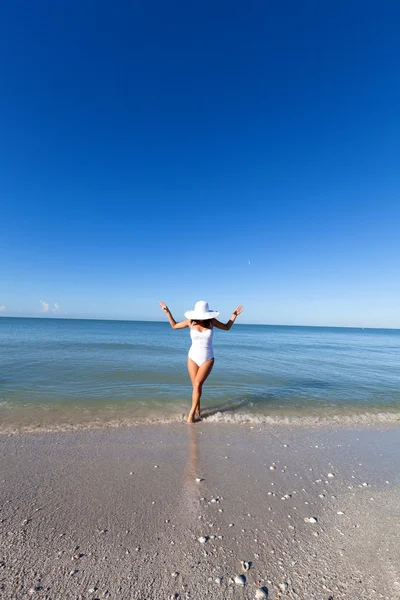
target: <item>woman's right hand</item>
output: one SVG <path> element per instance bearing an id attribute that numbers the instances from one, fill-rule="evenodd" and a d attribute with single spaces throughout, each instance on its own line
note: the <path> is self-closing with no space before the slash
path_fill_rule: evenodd
<path id="1" fill-rule="evenodd" d="M 159 304 L 161 308 L 164 312 L 168 312 L 168 308 L 164 302 L 160 301 Z"/>

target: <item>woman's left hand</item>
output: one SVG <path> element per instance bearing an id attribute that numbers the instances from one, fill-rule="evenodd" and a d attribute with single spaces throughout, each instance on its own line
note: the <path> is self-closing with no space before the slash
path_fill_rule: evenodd
<path id="1" fill-rule="evenodd" d="M 168 308 L 164 302 L 160 301 L 159 300 L 159 304 L 162 310 L 167 313 L 168 312 Z"/>
<path id="2" fill-rule="evenodd" d="M 233 311 L 233 315 L 234 314 L 237 316 L 244 310 L 242 305 L 240 305 Z"/>

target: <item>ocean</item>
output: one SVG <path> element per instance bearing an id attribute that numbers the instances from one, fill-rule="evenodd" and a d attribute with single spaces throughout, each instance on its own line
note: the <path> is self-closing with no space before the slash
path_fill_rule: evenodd
<path id="1" fill-rule="evenodd" d="M 14 318 L 0 317 L 0 431 L 57 430 L 133 425 L 138 423 L 183 421 L 190 407 L 191 388 L 186 365 L 190 341 L 188 329 L 173 331 L 166 322 L 157 322 Z M 316 425 L 330 422 L 340 424 L 400 422 L 400 330 L 249 325 L 237 324 L 229 332 L 214 330 L 215 366 L 203 389 L 201 408 L 206 421 L 217 421 Z"/>

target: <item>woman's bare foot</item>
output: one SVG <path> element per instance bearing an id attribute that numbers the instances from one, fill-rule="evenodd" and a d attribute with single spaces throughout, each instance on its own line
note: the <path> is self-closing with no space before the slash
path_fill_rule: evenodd
<path id="1" fill-rule="evenodd" d="M 190 412 L 187 421 L 188 423 L 192 423 L 201 422 L 202 420 L 202 419 L 199 412 L 193 412 L 195 413 Z"/>

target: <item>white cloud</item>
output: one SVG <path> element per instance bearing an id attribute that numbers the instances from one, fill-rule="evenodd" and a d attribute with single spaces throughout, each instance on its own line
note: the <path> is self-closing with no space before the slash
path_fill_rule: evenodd
<path id="1" fill-rule="evenodd" d="M 39 302 L 42 304 L 42 308 L 41 312 L 45 312 L 44 313 L 48 312 L 50 308 L 48 303 L 46 301 L 42 300 Z"/>
<path id="2" fill-rule="evenodd" d="M 0 311 L 2 311 L 6 310 L 6 307 L 3 305 L 0 306 Z"/>
<path id="3" fill-rule="evenodd" d="M 54 303 L 54 309 L 53 307 L 52 312 L 57 312 L 60 310 L 60 306 L 59 303 Z"/>

